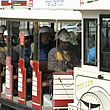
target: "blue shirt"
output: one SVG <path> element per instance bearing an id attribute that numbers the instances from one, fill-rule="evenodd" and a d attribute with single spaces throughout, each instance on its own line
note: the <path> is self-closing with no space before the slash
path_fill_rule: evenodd
<path id="1" fill-rule="evenodd" d="M 40 47 L 41 45 L 40 50 L 40 62 L 48 62 L 48 52 L 50 51 L 51 47 L 50 45 L 45 45 L 41 44 Z"/>
<path id="2" fill-rule="evenodd" d="M 30 62 L 31 50 L 31 46 L 27 47 L 29 48 L 25 48 L 25 59 L 26 63 L 29 63 Z"/>
<path id="3" fill-rule="evenodd" d="M 96 48 L 94 46 L 91 50 L 90 48 L 90 51 L 88 55 L 88 59 L 89 63 L 95 64 L 96 58 Z"/>

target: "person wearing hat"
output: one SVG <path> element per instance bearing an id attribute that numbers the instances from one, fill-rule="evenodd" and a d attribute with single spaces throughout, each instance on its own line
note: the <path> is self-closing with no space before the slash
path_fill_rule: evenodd
<path id="1" fill-rule="evenodd" d="M 6 65 L 6 60 L 7 48 L 8 38 L 7 40 L 8 35 L 7 31 L 5 32 L 4 32 L 2 36 L 3 36 L 2 42 L 3 40 L 2 44 L 3 43 L 1 47 L 0 45 L 0 62 L 2 65 Z"/>
<path id="2" fill-rule="evenodd" d="M 27 90 L 28 88 L 27 95 L 27 100 L 30 100 L 32 97 L 32 68 L 29 67 L 31 67 L 30 64 L 31 48 L 31 38 L 29 33 L 27 32 L 29 31 L 24 31 L 26 32 L 21 32 L 19 33 L 24 33 L 24 49 L 25 63 L 26 70 L 27 74 L 26 72 L 27 76 L 26 74 L 27 78 Z M 18 94 L 18 72 L 19 60 L 20 50 L 21 46 L 19 45 L 17 45 L 13 50 L 13 56 L 12 61 L 14 70 L 13 68 L 14 73 L 13 71 L 14 74 L 13 77 L 15 83 L 14 84 L 14 96 L 17 96 Z"/>
<path id="3" fill-rule="evenodd" d="M 53 35 L 53 31 L 50 27 L 46 26 L 42 26 L 44 27 L 41 27 L 39 31 L 40 35 L 40 71 L 42 71 L 43 75 L 42 79 L 43 83 L 42 82 L 42 86 L 46 86 L 49 84 L 45 82 L 44 81 L 47 80 L 47 76 L 49 75 L 46 75 L 50 72 L 47 67 L 48 59 L 48 53 L 53 47 L 53 45 L 51 45 L 52 41 L 51 36 Z M 32 66 L 33 64 L 33 60 L 32 59 L 30 63 L 31 63 Z"/>
<path id="4" fill-rule="evenodd" d="M 50 70 L 49 72 L 47 65 L 48 65 L 48 52 L 52 49 L 54 45 L 52 44 L 54 44 L 53 41 L 54 31 L 52 30 L 53 29 L 47 26 L 44 26 L 40 28 L 40 39 L 41 37 L 40 42 L 40 71 L 42 71 L 42 85 L 43 89 L 42 87 L 42 93 L 45 94 L 49 94 L 49 82 L 48 78 L 50 74 Z"/>
<path id="5" fill-rule="evenodd" d="M 72 49 L 72 44 L 70 43 L 71 39 L 69 32 L 65 29 L 64 28 L 62 29 L 58 32 L 58 39 L 55 40 L 59 40 L 59 42 L 58 46 L 57 46 L 49 51 L 48 56 L 48 68 L 51 72 L 51 76 L 52 78 L 52 73 L 55 72 L 65 72 L 70 71 L 74 69 L 74 67 L 78 65 L 78 59 L 76 53 L 74 53 L 74 51 Z M 52 87 L 53 80 L 51 80 L 51 90 L 53 90 L 53 85 Z M 63 109 L 66 110 L 68 109 Z"/>
<path id="6" fill-rule="evenodd" d="M 40 32 L 40 62 L 47 62 L 48 60 L 48 53 L 52 47 L 50 44 L 51 31 L 50 27 L 46 26 L 42 26 L 44 27 L 41 27 Z"/>
<path id="7" fill-rule="evenodd" d="M 0 29 L 0 33 L 1 39 L 2 37 L 0 44 L 1 42 L 0 49 L 0 64 L 2 64 L 2 70 L 1 68 L 2 74 L 1 73 L 2 78 L 2 84 L 5 83 L 5 79 L 6 69 L 6 60 L 7 50 L 8 36 L 7 29 L 6 32 L 5 30 L 3 34 L 3 30 Z"/>
<path id="8" fill-rule="evenodd" d="M 48 54 L 48 68 L 50 71 L 57 72 L 66 72 L 70 70 L 73 70 L 75 66 L 79 65 L 78 64 L 77 57 L 75 53 L 71 50 L 71 46 L 72 44 L 70 42 L 71 38 L 69 32 L 65 29 L 64 28 L 62 29 L 58 32 L 58 37 L 60 41 L 60 43 L 57 48 L 55 48 L 51 49 L 49 53 Z"/>
<path id="9" fill-rule="evenodd" d="M 39 66 L 40 64 L 40 70 L 42 73 L 42 101 L 43 99 L 43 95 L 45 94 L 49 94 L 49 82 L 48 78 L 50 74 L 50 70 L 49 72 L 47 65 L 48 65 L 48 52 L 52 49 L 54 45 L 52 44 L 54 44 L 53 41 L 54 37 L 53 39 L 54 35 L 54 32 L 52 28 L 47 26 L 42 26 L 44 27 L 41 27 L 39 31 L 40 37 L 40 61 Z M 30 61 L 31 65 L 33 65 L 33 60 Z M 42 103 L 43 105 L 43 102 Z"/>
<path id="10" fill-rule="evenodd" d="M 6 51 L 7 51 L 6 47 L 7 41 L 8 43 L 7 38 L 8 35 L 5 31 L 3 34 L 3 30 L 2 32 L 0 28 L 0 39 L 1 37 L 0 42 L 1 43 L 0 50 L 0 62 L 2 65 L 6 65 L 6 60 L 5 62 L 6 58 Z"/>

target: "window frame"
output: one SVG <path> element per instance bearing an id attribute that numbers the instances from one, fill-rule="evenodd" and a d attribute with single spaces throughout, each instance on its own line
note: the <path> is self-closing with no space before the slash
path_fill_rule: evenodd
<path id="1" fill-rule="evenodd" d="M 84 57 L 83 55 L 84 59 L 83 57 L 84 61 L 84 65 L 97 66 L 97 43 L 98 35 L 97 37 L 98 33 L 97 35 L 98 31 L 97 32 L 98 28 L 97 23 L 98 22 L 97 18 L 85 18 L 84 20 L 83 18 L 84 26 L 83 24 L 83 29 L 84 35 L 83 33 L 84 37 L 83 42 L 84 42 L 84 46 L 83 51 L 84 49 L 83 53 Z M 86 36 L 88 36 L 89 36 L 89 26 L 86 28 L 86 25 L 90 25 L 89 24 L 89 22 L 93 21 L 91 22 L 96 21 L 96 29 L 95 33 L 96 37 L 95 35 L 95 40 L 96 54 L 96 64 L 94 64 L 88 63 L 86 59 L 87 59 L 86 56 L 86 43 L 87 45 Z M 89 38 L 90 37 L 88 37 L 88 38 Z M 88 35 L 87 35 L 87 34 L 88 34 Z"/>

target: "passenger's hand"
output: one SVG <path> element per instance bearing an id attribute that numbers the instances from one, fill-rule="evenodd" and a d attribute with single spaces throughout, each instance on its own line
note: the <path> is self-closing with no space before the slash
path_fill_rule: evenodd
<path id="1" fill-rule="evenodd" d="M 27 78 L 27 83 L 31 83 L 32 81 L 32 79 L 31 78 Z"/>
<path id="2" fill-rule="evenodd" d="M 15 80 L 19 77 L 16 75 L 14 75 L 13 78 Z"/>
<path id="3" fill-rule="evenodd" d="M 50 85 L 51 84 L 47 81 L 44 81 L 42 84 L 43 87 L 46 87 Z"/>
<path id="4" fill-rule="evenodd" d="M 1 76 L 5 76 L 4 72 L 1 72 Z"/>
<path id="5" fill-rule="evenodd" d="M 30 60 L 30 64 L 33 68 L 33 60 Z"/>

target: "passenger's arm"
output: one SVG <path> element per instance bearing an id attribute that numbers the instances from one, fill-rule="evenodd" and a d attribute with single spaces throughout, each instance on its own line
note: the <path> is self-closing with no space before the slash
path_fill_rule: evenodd
<path id="1" fill-rule="evenodd" d="M 6 58 L 5 49 L 2 47 L 0 47 L 0 64 L 5 65 L 6 65 Z"/>
<path id="2" fill-rule="evenodd" d="M 48 69 L 51 71 L 56 71 L 57 66 L 56 53 L 57 52 L 50 51 L 48 54 Z"/>

